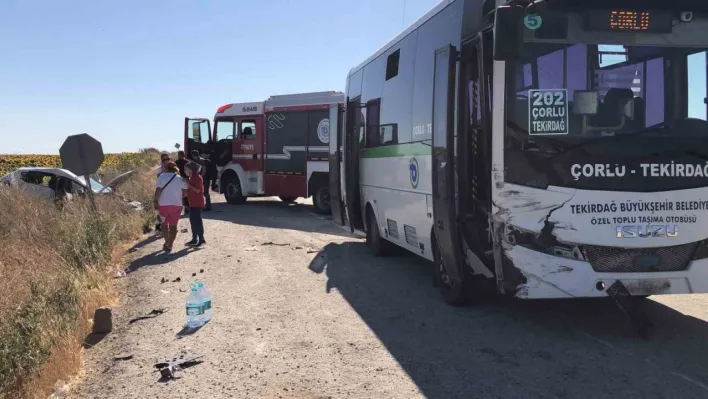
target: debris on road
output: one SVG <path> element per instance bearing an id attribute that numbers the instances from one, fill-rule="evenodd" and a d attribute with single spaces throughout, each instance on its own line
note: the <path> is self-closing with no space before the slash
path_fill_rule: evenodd
<path id="1" fill-rule="evenodd" d="M 133 357 L 134 357 L 132 353 L 122 353 L 113 357 L 114 360 L 117 361 L 125 361 L 133 359 Z"/>
<path id="2" fill-rule="evenodd" d="M 169 281 L 169 280 L 164 277 L 162 277 L 161 282 L 161 284 L 163 284 Z"/>
<path id="3" fill-rule="evenodd" d="M 138 321 L 148 319 L 154 318 L 165 313 L 170 309 L 168 308 L 160 308 L 158 309 L 154 309 L 149 313 L 145 316 L 138 317 L 133 319 L 129 321 L 129 324 L 132 324 Z"/>
<path id="4" fill-rule="evenodd" d="M 261 244 L 263 246 L 288 246 L 291 244 L 287 243 L 275 243 L 271 241 L 270 242 L 266 242 Z"/>
<path id="5" fill-rule="evenodd" d="M 121 278 L 126 276 L 127 274 L 125 270 L 121 270 L 116 273 L 115 278 Z"/>
<path id="6" fill-rule="evenodd" d="M 171 282 L 181 282 L 181 278 L 179 277 L 176 278 L 176 279 Z"/>
<path id="7" fill-rule="evenodd" d="M 196 360 L 203 357 L 203 355 L 195 355 L 184 354 L 155 364 L 154 367 L 160 372 L 162 379 L 175 379 L 174 372 L 185 369 L 201 363 L 201 361 Z"/>
<path id="8" fill-rule="evenodd" d="M 256 252 L 260 251 L 259 249 L 253 246 L 251 247 L 249 247 L 245 249 L 245 251 L 250 252 Z"/>
<path id="9" fill-rule="evenodd" d="M 168 294 L 171 292 L 164 290 L 159 291 L 164 294 Z"/>
<path id="10" fill-rule="evenodd" d="M 103 307 L 96 309 L 93 321 L 93 333 L 98 334 L 106 334 L 112 332 L 112 309 L 108 307 Z"/>
<path id="11" fill-rule="evenodd" d="M 204 273 L 204 269 L 200 269 L 199 273 L 200 271 L 200 273 Z"/>

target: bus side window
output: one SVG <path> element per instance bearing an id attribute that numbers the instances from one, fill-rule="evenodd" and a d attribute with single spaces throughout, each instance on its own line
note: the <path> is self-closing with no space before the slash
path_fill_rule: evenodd
<path id="1" fill-rule="evenodd" d="M 379 124 L 380 126 L 380 99 L 377 99 L 367 102 L 366 111 L 366 148 L 381 146 Z"/>
<path id="2" fill-rule="evenodd" d="M 697 119 L 708 120 L 707 115 L 706 100 L 708 96 L 706 80 L 706 66 L 707 60 L 705 51 L 697 53 L 691 54 L 687 56 L 687 64 L 688 88 L 687 92 L 688 100 L 688 117 Z"/>

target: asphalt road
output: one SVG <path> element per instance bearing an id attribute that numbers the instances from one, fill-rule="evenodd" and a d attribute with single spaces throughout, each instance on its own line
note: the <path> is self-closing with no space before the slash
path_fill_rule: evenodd
<path id="1" fill-rule="evenodd" d="M 327 217 L 315 216 L 310 204 L 287 205 L 275 199 L 262 199 L 237 207 L 218 202 L 206 221 L 207 248 L 198 251 L 179 248 L 189 235 L 180 233 L 174 253 L 169 259 L 159 255 L 160 242 L 148 237 L 133 250 L 129 276 L 119 280 L 123 294 L 114 314 L 115 331 L 101 340 L 90 336 L 92 346 L 86 350 L 85 380 L 74 387 L 72 395 L 79 398 L 227 398 L 644 398 L 708 398 L 708 306 L 708 295 L 680 296 L 646 300 L 645 308 L 658 329 L 648 341 L 638 337 L 623 314 L 608 301 L 493 301 L 463 308 L 446 307 L 432 286 L 430 265 L 409 254 L 385 258 L 372 257 L 362 241 L 333 225 Z M 187 282 L 194 277 L 203 280 L 213 295 L 214 319 L 195 333 L 183 330 Z M 164 382 L 152 367 L 157 361 L 184 353 L 204 354 L 202 363 L 177 373 L 178 379 Z M 169 308 L 168 312 L 150 319 L 128 322 L 159 308 Z M 117 354 L 132 354 L 131 360 L 113 360 Z"/>

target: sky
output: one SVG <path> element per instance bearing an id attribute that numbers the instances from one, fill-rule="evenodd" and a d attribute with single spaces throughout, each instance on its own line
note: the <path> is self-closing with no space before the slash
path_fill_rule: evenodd
<path id="1" fill-rule="evenodd" d="M 0 0 L 0 154 L 57 153 L 67 135 L 88 133 L 102 142 L 104 152 L 134 151 L 141 148 L 173 149 L 175 143 L 182 143 L 184 117 L 212 117 L 219 106 L 231 102 L 263 101 L 271 95 L 315 91 L 344 90 L 348 71 L 370 55 L 437 4 L 439 0 L 125 0 L 119 2 L 79 0 Z"/>
<path id="2" fill-rule="evenodd" d="M 263 101 L 271 95 L 315 91 L 344 90 L 347 72 L 370 55 L 437 4 L 440 0 L 126 0 L 118 2 L 78 0 L 0 0 L 0 154 L 56 153 L 68 134 L 88 133 L 101 141 L 105 152 L 134 151 L 141 148 L 173 149 L 175 143 L 183 143 L 183 117 L 212 117 L 219 106 L 233 102 Z M 705 98 L 705 73 L 691 79 L 692 98 Z M 705 118 L 705 107 L 698 100 L 690 113 Z M 704 69 L 705 61 L 691 63 Z"/>

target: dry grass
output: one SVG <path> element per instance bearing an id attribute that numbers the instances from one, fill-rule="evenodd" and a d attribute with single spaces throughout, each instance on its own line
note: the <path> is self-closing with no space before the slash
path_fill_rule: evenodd
<path id="1" fill-rule="evenodd" d="M 154 186 L 154 172 L 145 169 L 119 191 L 129 199 L 144 202 L 148 211 L 139 213 L 128 207 L 116 196 L 107 196 L 97 199 L 98 212 L 92 213 L 87 201 L 76 200 L 60 208 L 53 203 L 28 196 L 25 192 L 14 189 L 0 189 L 0 290 L 3 294 L 0 298 L 0 399 L 23 397 L 48 397 L 57 380 L 68 380 L 81 366 L 81 343 L 91 329 L 90 319 L 96 308 L 114 302 L 112 283 L 116 264 L 123 260 L 121 246 L 139 237 L 145 226 L 153 222 L 150 197 Z"/>

